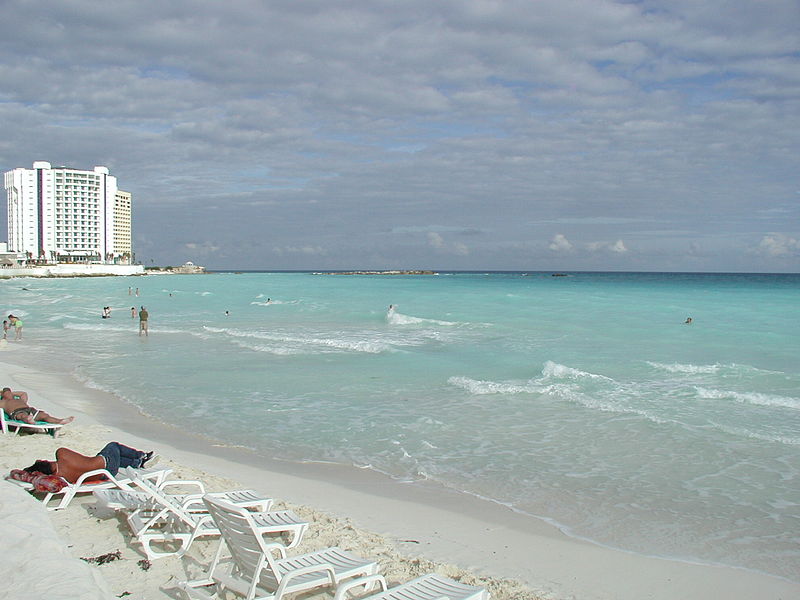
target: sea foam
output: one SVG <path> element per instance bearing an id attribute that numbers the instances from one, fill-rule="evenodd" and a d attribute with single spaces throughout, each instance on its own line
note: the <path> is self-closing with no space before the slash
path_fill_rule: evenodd
<path id="1" fill-rule="evenodd" d="M 796 398 L 755 392 L 740 392 L 728 390 L 711 389 L 700 387 L 695 388 L 699 397 L 705 399 L 730 399 L 742 403 L 761 406 L 778 407 L 782 407 L 794 409 L 800 409 L 800 399 Z"/>

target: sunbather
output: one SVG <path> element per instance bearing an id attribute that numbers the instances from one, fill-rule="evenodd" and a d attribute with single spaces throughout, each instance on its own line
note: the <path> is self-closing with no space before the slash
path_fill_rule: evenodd
<path id="1" fill-rule="evenodd" d="M 147 452 L 134 449 L 116 442 L 110 442 L 94 457 L 86 456 L 67 448 L 60 448 L 55 452 L 56 461 L 38 460 L 24 470 L 30 473 L 37 472 L 48 475 L 52 474 L 62 477 L 71 483 L 75 483 L 80 476 L 89 471 L 100 469 L 105 469 L 112 475 L 116 475 L 121 467 L 144 468 L 148 462 L 153 462 L 153 451 Z M 96 479 L 102 479 L 101 475 Z"/>
<path id="2" fill-rule="evenodd" d="M 60 418 L 54 417 L 46 412 L 35 408 L 28 405 L 28 396 L 26 392 L 19 391 L 15 392 L 8 387 L 4 387 L 0 399 L 0 408 L 5 411 L 9 418 L 31 424 L 40 421 L 56 424 L 66 424 L 73 421 L 75 417 Z"/>

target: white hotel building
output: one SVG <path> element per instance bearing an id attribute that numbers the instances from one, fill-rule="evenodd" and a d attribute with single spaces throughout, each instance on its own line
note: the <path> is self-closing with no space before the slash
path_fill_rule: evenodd
<path id="1" fill-rule="evenodd" d="M 17 168 L 5 173 L 5 186 L 8 202 L 8 252 L 23 253 L 29 263 L 77 263 L 130 264 L 134 261 L 131 242 L 131 194 L 118 189 L 116 177 L 110 175 L 107 167 L 97 166 L 91 171 L 60 167 L 52 168 L 50 162 L 36 161 L 31 169 Z"/>

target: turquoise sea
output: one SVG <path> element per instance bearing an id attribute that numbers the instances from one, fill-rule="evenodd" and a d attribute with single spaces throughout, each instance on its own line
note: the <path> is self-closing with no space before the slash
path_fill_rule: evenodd
<path id="1" fill-rule="evenodd" d="M 430 479 L 550 521 L 570 535 L 637 553 L 744 567 L 800 581 L 800 275 L 597 273 L 443 273 L 436 275 L 347 275 L 261 272 L 66 279 L 16 279 L 0 281 L 0 310 L 23 317 L 26 351 L 42 367 L 57 361 L 89 386 L 107 390 L 158 419 L 261 454 L 296 461 L 325 461 L 368 467 L 408 482 Z M 145 305 L 150 314 L 150 337 L 140 338 L 129 308 Z M 112 318 L 101 319 L 102 307 L 112 306 Z"/>

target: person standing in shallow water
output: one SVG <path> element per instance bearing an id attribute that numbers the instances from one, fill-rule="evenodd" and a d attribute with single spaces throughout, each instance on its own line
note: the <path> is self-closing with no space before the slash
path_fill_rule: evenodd
<path id="1" fill-rule="evenodd" d="M 17 317 L 12 314 L 8 314 L 8 318 L 11 327 L 12 325 L 15 329 L 15 341 L 18 341 L 22 339 L 22 334 L 23 322 Z"/>
<path id="2" fill-rule="evenodd" d="M 140 322 L 139 335 L 140 336 L 144 333 L 146 337 L 149 337 L 148 326 L 149 312 L 142 306 L 139 312 L 139 318 Z"/>

